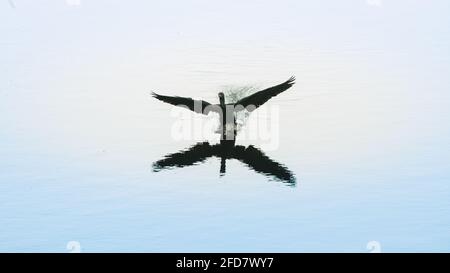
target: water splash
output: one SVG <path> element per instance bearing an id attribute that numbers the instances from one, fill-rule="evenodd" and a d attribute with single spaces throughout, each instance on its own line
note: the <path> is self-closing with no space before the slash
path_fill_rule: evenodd
<path id="1" fill-rule="evenodd" d="M 228 85 L 223 87 L 224 92 L 227 104 L 228 103 L 234 103 L 248 95 L 257 91 L 257 87 L 249 85 L 241 86 Z"/>
<path id="2" fill-rule="evenodd" d="M 240 86 L 228 85 L 230 86 L 224 86 L 223 91 L 225 95 L 225 99 L 227 103 L 235 103 L 241 99 L 259 90 L 257 86 L 250 85 Z M 237 131 L 240 131 L 244 126 L 247 121 L 249 116 L 250 116 L 250 112 L 249 112 L 245 110 L 244 111 L 240 111 L 236 113 L 236 117 Z"/>

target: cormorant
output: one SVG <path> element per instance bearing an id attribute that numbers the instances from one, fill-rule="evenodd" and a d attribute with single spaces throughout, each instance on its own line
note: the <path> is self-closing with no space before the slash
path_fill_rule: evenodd
<path id="1" fill-rule="evenodd" d="M 191 98 L 175 96 L 170 96 L 160 95 L 153 92 L 152 96 L 161 101 L 174 105 L 183 107 L 195 112 L 207 115 L 211 112 L 219 113 L 221 117 L 221 142 L 225 142 L 229 141 L 234 144 L 236 132 L 236 113 L 245 109 L 250 112 L 251 112 L 266 102 L 271 98 L 290 88 L 295 82 L 295 77 L 293 76 L 286 81 L 278 85 L 260 91 L 241 99 L 234 103 L 225 103 L 225 97 L 223 92 L 218 93 L 220 104 L 214 104 L 201 100 L 195 100 Z"/>

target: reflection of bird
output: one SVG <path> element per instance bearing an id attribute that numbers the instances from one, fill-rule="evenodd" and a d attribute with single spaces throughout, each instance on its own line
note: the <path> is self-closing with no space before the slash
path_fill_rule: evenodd
<path id="1" fill-rule="evenodd" d="M 211 112 L 215 112 L 221 114 L 221 140 L 227 140 L 234 141 L 236 133 L 236 112 L 244 110 L 251 112 L 266 102 L 271 98 L 290 88 L 295 82 L 295 77 L 291 77 L 290 79 L 283 83 L 252 94 L 234 103 L 225 104 L 225 98 L 222 92 L 218 93 L 220 103 L 214 105 L 202 100 L 195 100 L 190 98 L 175 96 L 176 97 L 160 95 L 152 92 L 152 95 L 159 100 L 174 105 L 184 107 L 192 111 L 206 115 Z"/>
<path id="2" fill-rule="evenodd" d="M 272 160 L 261 151 L 253 146 L 244 147 L 239 145 L 235 146 L 231 144 L 219 144 L 211 145 L 207 142 L 200 142 L 188 149 L 177 153 L 167 155 L 162 159 L 153 164 L 153 171 L 157 172 L 164 169 L 175 168 L 182 168 L 200 163 L 206 160 L 207 158 L 215 156 L 221 159 L 220 173 L 225 175 L 226 167 L 226 159 L 236 159 L 246 164 L 251 169 L 264 175 L 273 177 L 277 180 L 286 183 L 291 186 L 295 186 L 296 182 L 294 174 L 284 166 Z"/>

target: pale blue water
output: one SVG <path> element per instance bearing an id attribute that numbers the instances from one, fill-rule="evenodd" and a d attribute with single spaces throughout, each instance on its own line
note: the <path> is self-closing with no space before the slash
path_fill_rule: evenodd
<path id="1" fill-rule="evenodd" d="M 65 1 L 15 1 L 14 8 L 6 1 L 0 4 L 0 153 L 0 252 L 67 252 L 68 241 L 79 241 L 82 252 L 313 252 L 370 252 L 365 246 L 371 241 L 378 241 L 383 252 L 448 252 L 450 248 L 450 112 L 449 1 L 382 1 L 375 5 L 362 1 L 257 1 L 212 3 L 208 1 L 132 1 L 81 1 L 81 6 L 67 5 Z M 267 103 L 278 107 L 279 119 L 268 113 L 257 118 L 271 120 L 278 135 L 276 148 L 265 148 L 265 141 L 236 140 L 239 145 L 254 145 L 272 159 L 288 168 L 297 178 L 294 187 L 252 170 L 238 160 L 228 160 L 226 175 L 220 176 L 220 160 L 213 157 L 196 166 L 153 172 L 152 164 L 167 155 L 185 149 L 204 139 L 175 140 L 170 131 L 180 118 L 172 115 L 172 108 L 150 97 L 150 90 L 172 95 L 201 97 L 213 103 L 218 103 L 217 93 L 231 85 L 268 87 L 286 80 L 291 75 L 297 75 L 297 85 Z"/>

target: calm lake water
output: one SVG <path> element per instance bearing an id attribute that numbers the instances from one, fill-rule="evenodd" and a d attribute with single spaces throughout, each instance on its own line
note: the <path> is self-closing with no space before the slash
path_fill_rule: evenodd
<path id="1" fill-rule="evenodd" d="M 87 252 L 370 252 L 368 244 L 383 252 L 450 252 L 450 80 L 448 1 L 417 2 L 413 1 L 285 1 L 258 1 L 211 3 L 207 1 L 160 2 L 88 1 L 18 1 L 0 3 L 0 153 L 0 252 L 67 252 L 72 244 Z M 293 184 L 253 170 L 237 159 L 226 160 L 226 174 L 221 173 L 221 158 L 208 157 L 201 163 L 182 168 L 155 170 L 155 162 L 206 140 L 214 145 L 212 130 L 201 136 L 181 139 L 174 137 L 174 128 L 212 119 L 195 115 L 186 116 L 150 96 L 150 92 L 200 98 L 218 104 L 217 93 L 243 86 L 266 88 L 287 80 L 292 74 L 298 78 L 295 86 L 270 101 L 245 123 L 248 129 L 252 124 L 269 124 L 269 138 L 238 138 L 236 144 L 262 153 L 293 176 Z"/>

